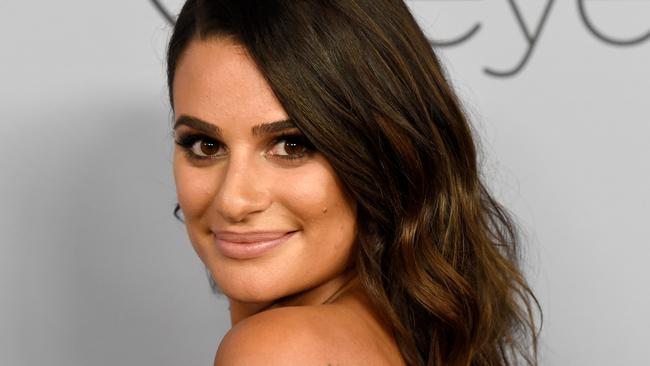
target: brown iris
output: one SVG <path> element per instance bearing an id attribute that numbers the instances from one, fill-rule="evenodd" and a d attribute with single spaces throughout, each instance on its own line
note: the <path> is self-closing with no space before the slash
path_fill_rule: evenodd
<path id="1" fill-rule="evenodd" d="M 284 149 L 288 155 L 299 155 L 305 152 L 306 147 L 297 142 L 291 141 L 289 140 L 285 142 L 285 144 Z"/>
<path id="2" fill-rule="evenodd" d="M 214 142 L 215 141 L 207 141 L 203 140 L 205 141 L 201 141 L 200 148 L 201 153 L 205 154 L 205 155 L 209 156 L 217 154 L 217 153 L 219 149 L 219 144 Z"/>

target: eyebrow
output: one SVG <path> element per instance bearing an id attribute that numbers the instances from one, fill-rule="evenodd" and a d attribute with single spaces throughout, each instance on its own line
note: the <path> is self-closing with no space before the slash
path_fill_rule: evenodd
<path id="1" fill-rule="evenodd" d="M 222 138 L 222 129 L 216 125 L 192 116 L 185 115 L 181 115 L 176 121 L 173 128 L 175 131 L 179 126 L 183 125 L 214 135 L 219 138 Z M 274 133 L 288 129 L 297 128 L 294 122 L 290 119 L 281 120 L 270 122 L 266 122 L 256 125 L 251 128 L 251 132 L 253 136 L 257 136 L 261 135 Z"/>

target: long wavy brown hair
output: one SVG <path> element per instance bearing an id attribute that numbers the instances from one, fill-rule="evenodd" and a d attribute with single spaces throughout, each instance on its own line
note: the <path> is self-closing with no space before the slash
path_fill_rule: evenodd
<path id="1" fill-rule="evenodd" d="M 471 127 L 432 48 L 402 0 L 188 0 L 180 12 L 168 48 L 168 85 L 173 109 L 172 90 L 176 66 L 190 40 L 226 37 L 245 47 L 292 120 L 330 164 L 358 204 L 358 241 L 355 260 L 360 279 L 371 300 L 390 327 L 408 365 L 537 365 L 539 305 L 520 270 L 519 236 L 510 214 L 492 197 L 481 180 Z"/>

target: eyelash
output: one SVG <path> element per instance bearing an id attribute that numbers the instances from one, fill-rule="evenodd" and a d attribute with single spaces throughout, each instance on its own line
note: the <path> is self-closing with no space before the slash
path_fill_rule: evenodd
<path id="1" fill-rule="evenodd" d="M 184 150 L 188 159 L 198 161 L 202 161 L 219 158 L 219 157 L 224 155 L 202 156 L 196 154 L 192 151 L 192 147 L 199 141 L 209 141 L 215 144 L 219 147 L 223 147 L 223 144 L 219 141 L 205 135 L 196 133 L 191 133 L 179 135 L 174 142 Z M 271 155 L 284 160 L 292 161 L 301 159 L 315 151 L 314 146 L 300 133 L 283 133 L 273 138 L 270 146 L 274 146 L 283 141 L 287 142 L 290 141 L 296 143 L 300 146 L 304 147 L 305 151 L 299 154 L 279 155 Z"/>

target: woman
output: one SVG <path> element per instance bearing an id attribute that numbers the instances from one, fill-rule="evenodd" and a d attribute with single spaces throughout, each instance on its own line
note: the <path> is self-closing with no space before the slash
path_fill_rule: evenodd
<path id="1" fill-rule="evenodd" d="M 517 266 L 517 234 L 506 212 L 489 194 L 480 179 L 470 127 L 426 39 L 402 0 L 188 0 L 180 13 L 168 48 L 168 78 L 176 144 L 174 168 L 179 203 L 193 247 L 230 303 L 232 328 L 219 345 L 215 365 L 487 365 L 536 364 L 535 299 Z"/>

